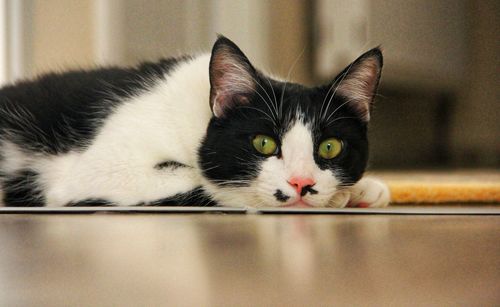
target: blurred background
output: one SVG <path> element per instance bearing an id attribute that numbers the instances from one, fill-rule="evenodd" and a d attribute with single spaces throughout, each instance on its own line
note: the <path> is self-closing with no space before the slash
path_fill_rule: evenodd
<path id="1" fill-rule="evenodd" d="M 403 169 L 500 168 L 500 125 L 499 64 L 500 0 L 467 1 L 463 0 L 352 0 L 348 1 L 332 0 L 128 0 L 0 0 L 0 85 L 50 71 L 104 65 L 133 65 L 142 61 L 188 53 L 197 53 L 209 50 L 218 33 L 224 34 L 237 43 L 256 66 L 265 71 L 311 85 L 327 81 L 364 51 L 379 45 L 384 48 L 385 62 L 382 81 L 371 125 L 371 169 Z"/>

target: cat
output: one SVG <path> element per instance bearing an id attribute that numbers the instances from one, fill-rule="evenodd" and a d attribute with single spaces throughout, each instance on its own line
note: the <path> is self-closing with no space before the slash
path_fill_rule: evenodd
<path id="1" fill-rule="evenodd" d="M 47 74 L 34 79 L 6 86 L 0 90 L 0 181 L 5 206 L 74 206 L 115 205 L 122 206 L 153 205 L 263 207 L 382 207 L 388 204 L 390 196 L 387 186 L 376 178 L 362 178 L 368 161 L 367 127 L 372 103 L 379 83 L 383 61 L 381 49 L 375 48 L 363 54 L 326 85 L 310 87 L 269 77 L 255 68 L 235 43 L 223 36 L 218 36 L 210 54 L 164 59 L 157 62 L 147 62 L 133 68 L 104 68 Z"/>

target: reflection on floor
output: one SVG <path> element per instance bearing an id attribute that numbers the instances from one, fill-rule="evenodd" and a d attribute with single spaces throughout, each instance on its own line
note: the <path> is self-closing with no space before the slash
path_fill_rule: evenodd
<path id="1" fill-rule="evenodd" d="M 499 301 L 500 265 L 500 216 L 412 216 L 378 215 L 307 215 L 181 214 L 87 214 L 71 215 L 1 214 L 0 219 L 0 305 L 172 305 L 176 306 L 237 305 L 388 305 L 494 305 Z"/>

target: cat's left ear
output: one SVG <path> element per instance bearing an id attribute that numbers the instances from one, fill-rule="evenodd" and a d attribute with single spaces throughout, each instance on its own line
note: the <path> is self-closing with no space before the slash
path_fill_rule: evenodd
<path id="1" fill-rule="evenodd" d="M 228 110 L 235 106 L 248 103 L 250 95 L 255 91 L 256 83 L 255 84 L 256 71 L 248 59 L 235 43 L 223 36 L 219 36 L 213 47 L 210 61 L 209 74 L 211 88 L 210 91 L 210 105 L 213 115 L 219 118 L 224 117 Z"/>
<path id="2" fill-rule="evenodd" d="M 343 70 L 334 80 L 330 86 L 335 95 L 340 95 L 349 101 L 348 104 L 357 114 L 364 123 L 370 121 L 370 114 L 371 106 L 375 96 L 381 75 L 383 63 L 383 58 L 381 50 L 377 47 L 366 52 Z"/>

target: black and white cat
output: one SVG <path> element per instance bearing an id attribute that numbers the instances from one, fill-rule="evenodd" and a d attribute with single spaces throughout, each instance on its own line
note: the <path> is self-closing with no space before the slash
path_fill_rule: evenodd
<path id="1" fill-rule="evenodd" d="M 109 68 L 44 75 L 35 80 L 22 82 L 0 89 L 0 180 L 5 206 L 135 205 L 210 205 L 264 207 L 292 206 L 303 207 L 386 206 L 390 200 L 386 185 L 376 179 L 362 178 L 368 159 L 367 125 L 370 118 L 370 108 L 381 75 L 382 55 L 378 48 L 368 51 L 343 70 L 330 84 L 312 88 L 271 78 L 256 70 L 238 47 L 222 35 L 215 43 L 211 54 L 162 60 L 156 63 L 145 63 L 136 68 Z"/>

